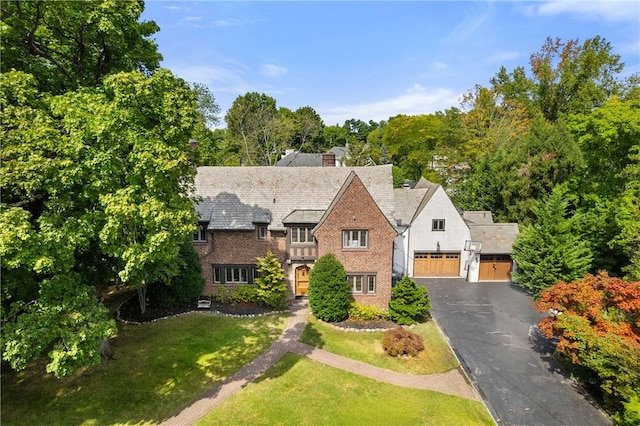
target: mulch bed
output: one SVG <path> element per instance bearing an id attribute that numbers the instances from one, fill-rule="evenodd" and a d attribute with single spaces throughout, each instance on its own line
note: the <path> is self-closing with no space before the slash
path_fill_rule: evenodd
<path id="1" fill-rule="evenodd" d="M 347 329 L 362 330 L 386 330 L 392 328 L 396 328 L 400 326 L 391 321 L 384 320 L 362 321 L 346 320 L 339 322 L 331 323 L 331 325 L 335 327 Z"/>
<path id="2" fill-rule="evenodd" d="M 169 309 L 158 308 L 148 304 L 145 314 L 141 314 L 137 296 L 134 296 L 122 304 L 120 308 L 120 319 L 133 322 L 147 322 L 192 311 L 209 311 L 209 309 L 197 309 L 194 304 L 176 307 Z M 273 312 L 273 310 L 258 304 L 239 304 L 233 305 L 216 303 L 212 303 L 210 311 L 225 314 L 243 316 L 267 314 Z"/>
<path id="3" fill-rule="evenodd" d="M 131 322 L 143 323 L 192 311 L 209 311 L 216 312 L 227 315 L 242 316 L 261 315 L 275 312 L 271 309 L 256 303 L 240 303 L 233 305 L 213 302 L 210 309 L 197 309 L 194 304 L 166 309 L 155 307 L 152 305 L 148 305 L 145 313 L 141 314 L 137 296 L 133 296 L 120 306 L 120 319 Z M 341 322 L 330 323 L 332 326 L 343 329 L 362 330 L 385 330 L 399 326 L 391 321 L 380 320 L 368 321 L 362 321 L 346 320 Z"/>

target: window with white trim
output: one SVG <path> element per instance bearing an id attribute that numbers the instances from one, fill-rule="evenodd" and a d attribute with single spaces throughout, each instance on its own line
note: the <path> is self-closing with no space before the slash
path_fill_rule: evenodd
<path id="1" fill-rule="evenodd" d="M 343 248 L 368 248 L 368 230 L 343 230 Z"/>
<path id="2" fill-rule="evenodd" d="M 259 274 L 255 265 L 212 265 L 213 271 L 213 281 L 217 284 L 254 284 Z"/>
<path id="3" fill-rule="evenodd" d="M 376 291 L 376 274 L 347 274 L 347 279 L 351 287 L 351 292 L 359 294 L 374 294 Z"/>

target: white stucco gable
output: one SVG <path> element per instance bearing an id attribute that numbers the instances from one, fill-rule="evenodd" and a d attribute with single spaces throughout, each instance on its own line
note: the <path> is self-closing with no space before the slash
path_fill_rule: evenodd
<path id="1" fill-rule="evenodd" d="M 402 213 L 402 205 L 405 209 L 404 218 L 400 218 L 399 236 L 396 240 L 396 252 L 398 256 L 402 255 L 404 264 L 402 273 L 411 276 L 416 276 L 414 269 L 416 254 L 420 257 L 451 258 L 452 263 L 458 259 L 457 272 L 449 273 L 444 275 L 466 277 L 466 265 L 468 260 L 468 252 L 464 251 L 465 242 L 471 238 L 469 228 L 441 186 L 428 182 L 419 189 L 396 189 L 396 211 Z M 413 208 L 414 212 L 409 224 L 406 222 L 415 199 L 420 199 L 420 203 Z M 396 259 L 393 266 L 397 268 L 401 260 Z"/>

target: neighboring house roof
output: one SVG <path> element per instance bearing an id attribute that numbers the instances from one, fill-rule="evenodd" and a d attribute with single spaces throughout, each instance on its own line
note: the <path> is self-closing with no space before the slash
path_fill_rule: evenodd
<path id="1" fill-rule="evenodd" d="M 392 184 L 391 165 L 370 167 L 199 167 L 195 180 L 195 195 L 203 200 L 195 207 L 202 221 L 209 221 L 208 229 L 223 229 L 242 230 L 254 229 L 255 223 L 269 223 L 270 229 L 285 229 L 285 223 L 295 223 L 291 220 L 306 217 L 307 221 L 315 214 L 310 211 L 325 211 L 333 201 L 352 171 L 356 173 L 387 218 L 393 223 L 395 203 Z M 263 222 L 268 217 L 269 221 Z"/>
<path id="2" fill-rule="evenodd" d="M 276 163 L 276 166 L 285 167 L 318 167 L 322 166 L 322 154 L 310 153 L 293 152 L 286 155 Z"/>
<path id="3" fill-rule="evenodd" d="M 336 159 L 339 159 L 348 155 L 348 149 L 349 148 L 345 147 L 335 146 L 337 147 L 333 147 L 328 151 L 334 153 L 336 157 Z"/>
<path id="4" fill-rule="evenodd" d="M 489 224 L 493 223 L 492 211 L 462 211 L 462 218 L 469 224 Z"/>
<path id="5" fill-rule="evenodd" d="M 479 241 L 482 243 L 481 252 L 485 254 L 511 254 L 513 243 L 519 232 L 518 223 L 495 223 L 491 224 L 469 224 L 472 241 Z"/>

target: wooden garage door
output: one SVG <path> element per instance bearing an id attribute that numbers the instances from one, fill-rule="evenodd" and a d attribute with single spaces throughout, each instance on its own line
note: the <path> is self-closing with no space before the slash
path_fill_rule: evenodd
<path id="1" fill-rule="evenodd" d="M 414 277 L 445 276 L 459 276 L 460 260 L 460 255 L 457 253 L 414 253 Z"/>
<path id="2" fill-rule="evenodd" d="M 500 281 L 509 280 L 512 266 L 512 261 L 510 255 L 481 254 L 480 261 L 479 280 L 484 281 Z"/>

